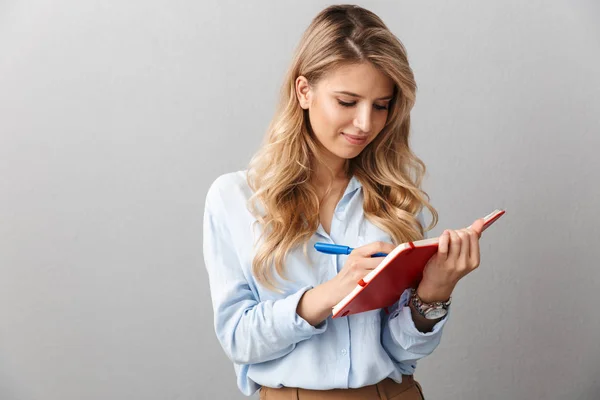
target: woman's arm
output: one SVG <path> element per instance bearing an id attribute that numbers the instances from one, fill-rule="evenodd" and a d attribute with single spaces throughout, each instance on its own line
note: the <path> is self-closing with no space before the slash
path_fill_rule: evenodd
<path id="1" fill-rule="evenodd" d="M 298 315 L 312 325 L 317 326 L 325 321 L 332 313 L 332 308 L 336 303 L 336 296 L 333 296 L 337 289 L 333 287 L 332 281 L 330 280 L 305 292 L 298 303 L 297 312 Z"/>
<path id="2" fill-rule="evenodd" d="M 416 361 L 432 353 L 439 344 L 441 340 L 443 329 L 450 314 L 450 308 L 448 314 L 440 320 L 427 320 L 419 315 L 410 303 L 411 289 L 407 289 L 402 295 L 396 306 L 392 307 L 389 315 L 382 312 L 382 318 L 384 318 L 382 325 L 382 335 L 381 337 L 382 345 L 388 354 L 396 361 L 404 363 L 412 368 L 406 371 L 407 374 L 413 373 L 416 366 Z"/>
<path id="3" fill-rule="evenodd" d="M 326 322 L 315 328 L 296 313 L 299 300 L 310 287 L 304 287 L 284 299 L 258 302 L 246 279 L 236 253 L 226 221 L 225 214 L 218 206 L 218 196 L 209 189 L 204 216 L 203 239 L 203 249 L 206 268 L 208 272 L 214 315 L 214 325 L 218 340 L 229 358 L 235 363 L 240 364 L 258 363 L 275 359 L 287 354 L 292 351 L 297 343 L 326 330 Z"/>
<path id="4" fill-rule="evenodd" d="M 459 280 L 477 268 L 480 262 L 479 243 L 484 223 L 484 219 L 478 219 L 470 227 L 456 231 L 452 230 L 447 230 L 440 236 L 438 250 L 428 262 L 423 272 L 423 277 L 417 290 L 418 295 L 425 302 L 444 301 L 449 298 Z M 450 313 L 450 308 L 444 318 L 439 322 L 435 322 L 429 331 L 431 322 L 423 322 L 419 316 L 414 317 L 415 311 L 406 306 L 410 296 L 410 289 L 403 293 L 400 303 L 402 311 L 394 313 L 385 323 L 382 335 L 382 342 L 387 351 L 399 361 L 407 360 L 407 350 L 418 355 L 428 355 L 438 345 L 441 338 L 441 331 Z M 397 323 L 393 321 L 396 316 L 400 316 Z M 412 344 L 411 349 L 406 346 Z M 421 329 L 416 328 L 418 323 Z"/>
<path id="5" fill-rule="evenodd" d="M 382 326 L 382 344 L 385 349 L 396 361 L 405 363 L 414 369 L 416 361 L 432 353 L 440 342 L 443 328 L 450 313 L 440 320 L 428 320 L 419 314 L 410 301 L 410 288 L 404 292 L 399 301 L 392 309 L 391 315 L 382 314 L 384 319 Z M 425 285 L 416 291 L 424 302 L 429 302 L 432 293 Z M 422 209 L 416 218 L 424 229 L 426 225 Z M 426 232 L 423 239 L 427 238 Z"/>
<path id="6" fill-rule="evenodd" d="M 453 287 L 441 288 L 434 288 L 421 283 L 417 289 L 417 294 L 422 301 L 426 303 L 432 303 L 438 301 L 445 301 L 449 299 L 453 291 Z M 434 327 L 441 319 L 431 320 L 424 318 L 415 308 L 413 304 L 409 300 L 409 306 L 411 310 L 412 319 L 416 327 L 420 332 L 425 333 L 431 332 Z M 417 219 L 423 228 L 425 228 L 425 222 L 423 210 L 422 210 L 417 214 Z M 424 238 L 425 240 L 428 236 L 425 231 Z"/>
<path id="7" fill-rule="evenodd" d="M 312 325 L 317 325 L 326 319 L 331 313 L 331 309 L 345 296 L 346 292 L 353 289 L 358 278 L 354 277 L 350 279 L 350 286 L 345 285 L 343 281 L 346 280 L 347 276 L 352 274 L 347 272 L 351 267 L 344 265 L 343 269 L 335 278 L 308 291 L 303 295 L 298 305 L 297 313 Z M 412 311 L 413 321 L 419 331 L 425 333 L 431 330 L 437 321 L 428 320 L 423 317 L 410 305 Z M 427 287 L 419 288 L 419 295 L 423 300 L 440 295 L 440 291 Z M 378 264 L 381 261 L 377 259 L 368 259 L 369 263 L 374 265 L 367 266 L 368 270 L 362 270 L 359 268 L 358 274 L 363 274 L 359 278 Z M 421 210 L 417 216 L 420 225 L 424 226 L 424 216 Z M 377 245 L 375 243 L 365 246 L 366 254 L 370 252 L 366 250 L 369 247 L 374 252 Z M 376 249 L 379 251 L 390 252 L 394 247 L 392 244 L 386 243 L 389 249 Z M 352 263 L 349 257 L 347 263 Z M 367 261 L 363 260 L 359 263 L 366 263 Z"/>
<path id="8" fill-rule="evenodd" d="M 432 303 L 441 301 L 446 302 L 451 297 L 452 289 L 429 289 L 424 285 L 419 285 L 417 292 L 418 297 L 425 303 Z M 424 317 L 419 313 L 410 300 L 409 304 L 413 321 L 417 329 L 421 332 L 426 333 L 431 331 L 437 322 L 441 321 L 442 318 L 431 320 Z"/>

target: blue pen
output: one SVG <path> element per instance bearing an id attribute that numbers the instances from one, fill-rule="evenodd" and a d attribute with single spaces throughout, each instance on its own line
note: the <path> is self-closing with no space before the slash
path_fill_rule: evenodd
<path id="1" fill-rule="evenodd" d="M 327 254 L 339 254 L 346 255 L 350 254 L 353 250 L 351 247 L 342 245 L 331 244 L 327 243 L 317 242 L 314 246 L 317 251 Z M 385 257 L 388 255 L 385 253 L 376 253 L 370 256 L 373 257 Z"/>

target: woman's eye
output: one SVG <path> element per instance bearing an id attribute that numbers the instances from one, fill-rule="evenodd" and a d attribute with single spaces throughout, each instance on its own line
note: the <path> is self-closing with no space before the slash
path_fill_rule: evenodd
<path id="1" fill-rule="evenodd" d="M 348 107 L 354 106 L 357 103 L 355 102 L 344 102 L 340 100 L 338 100 L 338 102 L 341 106 Z"/>
<path id="2" fill-rule="evenodd" d="M 355 103 L 357 102 L 345 102 L 341 100 L 338 99 L 338 102 L 341 106 L 346 107 L 351 107 L 357 104 Z M 374 104 L 373 107 L 377 110 L 387 110 L 388 108 L 387 104 L 386 106 L 385 106 Z"/>

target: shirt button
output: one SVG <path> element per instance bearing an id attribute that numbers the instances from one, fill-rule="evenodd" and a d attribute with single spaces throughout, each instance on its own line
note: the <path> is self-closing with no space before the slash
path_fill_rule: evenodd
<path id="1" fill-rule="evenodd" d="M 346 349 L 342 349 L 341 351 L 342 355 L 346 355 L 347 354 L 347 350 Z"/>

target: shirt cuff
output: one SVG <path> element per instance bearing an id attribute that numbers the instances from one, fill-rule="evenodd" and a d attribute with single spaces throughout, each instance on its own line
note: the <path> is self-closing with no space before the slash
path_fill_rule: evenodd
<path id="1" fill-rule="evenodd" d="M 428 337 L 436 335 L 441 331 L 446 322 L 449 315 L 451 306 L 449 307 L 446 315 L 439 321 L 434 325 L 431 331 L 425 333 L 418 330 L 416 326 L 412 317 L 412 312 L 409 306 L 407 305 L 401 308 L 399 315 L 399 323 L 405 325 L 405 333 L 413 336 L 420 337 Z"/>
<path id="2" fill-rule="evenodd" d="M 390 317 L 390 320 L 400 317 L 400 323 L 404 325 L 406 333 L 411 335 L 424 337 L 433 336 L 439 332 L 443 327 L 450 313 L 452 306 L 448 307 L 448 312 L 440 321 L 436 323 L 430 332 L 424 333 L 417 329 L 413 319 L 411 310 L 409 306 L 409 303 L 412 292 L 410 288 L 404 291 L 399 300 L 394 307 L 394 311 Z"/>
<path id="3" fill-rule="evenodd" d="M 411 291 L 407 289 L 393 308 L 394 308 L 389 317 L 388 323 L 389 331 L 393 339 L 394 343 L 416 354 L 423 356 L 430 354 L 440 342 L 443 330 L 450 313 L 451 305 L 448 309 L 448 312 L 444 318 L 435 324 L 430 332 L 422 332 L 418 330 L 412 317 L 412 312 L 408 304 Z"/>
<path id="4" fill-rule="evenodd" d="M 310 338 L 312 335 L 321 333 L 326 331 L 328 319 L 326 319 L 317 326 L 313 326 L 297 314 L 297 307 L 300 300 L 304 293 L 314 287 L 310 286 L 305 286 L 293 294 L 274 303 L 273 311 L 275 319 L 275 325 L 282 337 L 296 337 L 302 340 Z"/>

